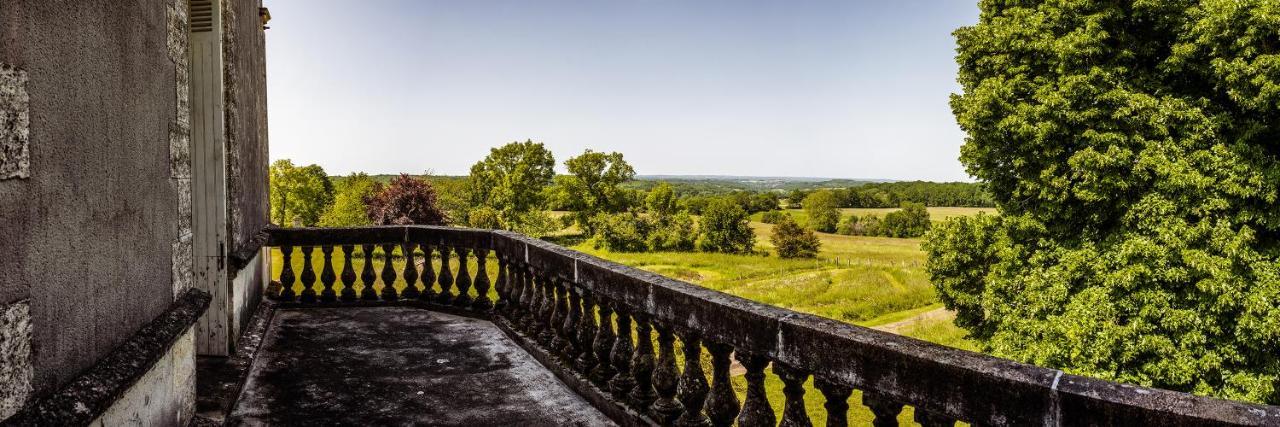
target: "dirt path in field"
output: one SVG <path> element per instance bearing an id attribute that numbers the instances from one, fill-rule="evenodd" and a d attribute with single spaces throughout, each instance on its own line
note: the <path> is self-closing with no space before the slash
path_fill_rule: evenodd
<path id="1" fill-rule="evenodd" d="M 920 313 L 914 316 L 898 321 L 871 327 L 873 329 L 894 333 L 898 333 L 903 329 L 914 324 L 927 320 L 936 320 L 941 319 L 954 318 L 955 314 L 942 306 L 936 309 Z"/>

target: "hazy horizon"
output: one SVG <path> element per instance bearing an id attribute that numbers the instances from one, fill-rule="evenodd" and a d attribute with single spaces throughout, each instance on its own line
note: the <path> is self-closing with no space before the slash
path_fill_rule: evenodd
<path id="1" fill-rule="evenodd" d="M 267 34 L 271 158 L 318 164 L 336 176 L 352 172 L 463 175 L 494 146 L 529 139 L 547 144 L 563 173 L 562 161 L 587 149 L 622 152 L 640 175 L 691 175 L 892 180 L 972 181 L 957 160 L 963 137 L 948 107 L 949 93 L 956 92 L 953 29 L 976 22 L 977 6 L 969 2 L 907 1 L 890 4 L 823 1 L 805 3 L 644 1 L 606 3 L 489 1 L 457 2 L 266 0 L 274 16 Z"/>

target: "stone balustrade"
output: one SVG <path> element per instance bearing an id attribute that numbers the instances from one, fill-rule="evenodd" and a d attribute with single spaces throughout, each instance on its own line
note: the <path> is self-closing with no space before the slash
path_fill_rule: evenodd
<path id="1" fill-rule="evenodd" d="M 1248 404 L 1097 380 L 938 345 L 763 304 L 621 265 L 511 232 L 428 226 L 391 226 L 385 227 L 272 229 L 268 244 L 281 250 L 280 274 L 270 296 L 286 306 L 329 306 L 383 304 L 412 305 L 487 318 L 500 325 L 569 385 L 622 425 L 729 426 L 811 426 L 803 384 L 811 379 L 822 400 L 828 426 L 847 425 L 850 397 L 858 389 L 877 426 L 894 426 L 905 406 L 914 408 L 914 420 L 923 426 L 950 426 L 961 420 L 974 425 L 1280 425 L 1280 407 Z M 741 401 L 731 385 L 730 368 L 736 360 L 745 371 L 746 391 Z M 784 399 L 772 402 L 765 391 L 766 378 L 782 382 Z M 488 269 L 496 266 L 492 282 Z"/>

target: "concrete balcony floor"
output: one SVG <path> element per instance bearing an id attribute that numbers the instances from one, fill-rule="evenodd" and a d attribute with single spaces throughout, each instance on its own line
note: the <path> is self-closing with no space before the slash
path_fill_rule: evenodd
<path id="1" fill-rule="evenodd" d="M 522 425 L 613 425 L 612 421 L 571 390 L 491 322 L 409 307 L 279 309 L 273 316 L 250 368 L 244 387 L 227 420 L 229 425 Z"/>

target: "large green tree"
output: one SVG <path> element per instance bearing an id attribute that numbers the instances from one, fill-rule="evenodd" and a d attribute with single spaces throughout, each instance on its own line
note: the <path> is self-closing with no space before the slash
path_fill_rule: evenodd
<path id="1" fill-rule="evenodd" d="M 822 189 L 811 193 L 804 197 L 802 205 L 808 217 L 808 226 L 814 230 L 830 233 L 835 232 L 840 219 L 840 214 L 838 208 L 838 201 L 833 191 L 825 189 Z"/>
<path id="2" fill-rule="evenodd" d="M 333 203 L 320 218 L 319 225 L 327 227 L 345 227 L 371 225 L 372 223 L 367 213 L 366 201 L 382 190 L 382 185 L 363 172 L 357 172 L 345 177 L 337 184 Z"/>
<path id="3" fill-rule="evenodd" d="M 704 210 L 698 227 L 699 237 L 696 244 L 700 250 L 707 252 L 716 252 L 746 254 L 754 251 L 755 237 L 754 231 L 750 228 L 748 213 L 741 207 L 728 198 L 716 198 L 710 202 Z"/>
<path id="4" fill-rule="evenodd" d="M 1276 193 L 1280 182 L 1280 22 L 1280 2 L 1273 0 L 1044 1 L 984 0 L 978 24 L 956 30 L 962 94 L 952 97 L 952 108 L 967 137 L 960 155 L 970 174 L 985 182 L 1002 215 L 941 227 L 927 238 L 928 269 L 942 297 L 990 352 L 1001 356 L 1106 379 L 1253 401 L 1280 403 L 1280 216 Z"/>
<path id="5" fill-rule="evenodd" d="M 471 167 L 469 192 L 472 208 L 488 208 L 497 213 L 498 225 L 508 229 L 518 229 L 544 208 L 544 188 L 553 182 L 555 161 L 552 154 L 542 143 L 526 142 L 514 142 L 492 149 L 486 157 Z M 489 221 L 491 211 L 478 215 Z M 478 221 L 473 226 L 480 225 Z"/>
<path id="6" fill-rule="evenodd" d="M 624 159 L 621 153 L 614 152 L 610 153 L 596 152 L 589 149 L 580 155 L 569 159 L 564 163 L 570 174 L 562 183 L 568 206 L 573 212 L 573 218 L 589 235 L 595 231 L 590 219 L 600 213 L 616 213 L 626 211 L 634 198 L 627 190 L 620 187 L 622 183 L 632 180 L 636 172 Z"/>
<path id="7" fill-rule="evenodd" d="M 300 225 L 305 226 L 314 226 L 318 224 L 322 215 L 333 201 L 334 193 L 333 185 L 322 168 L 314 164 L 298 168 L 288 158 L 274 161 L 269 169 L 269 184 L 272 218 L 280 226 Z"/>

